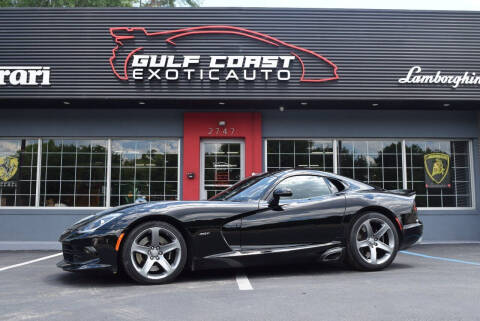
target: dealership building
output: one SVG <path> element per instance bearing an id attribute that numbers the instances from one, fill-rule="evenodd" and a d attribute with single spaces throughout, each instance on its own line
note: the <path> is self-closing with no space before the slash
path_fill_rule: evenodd
<path id="1" fill-rule="evenodd" d="M 66 227 L 85 216 L 107 208 L 140 200 L 156 201 L 205 199 L 255 173 L 290 168 L 313 168 L 354 178 L 385 189 L 414 189 L 420 218 L 424 223 L 424 241 L 480 241 L 480 196 L 479 162 L 480 108 L 480 12 L 363 10 L 190 8 L 167 9 L 4 9 L 0 12 L 0 249 L 57 248 L 57 238 Z"/>

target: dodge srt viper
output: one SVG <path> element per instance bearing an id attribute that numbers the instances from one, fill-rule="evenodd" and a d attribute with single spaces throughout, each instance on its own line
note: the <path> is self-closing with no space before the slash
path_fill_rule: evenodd
<path id="1" fill-rule="evenodd" d="M 92 269 L 105 269 L 116 273 L 121 269 L 135 281 L 146 284 L 158 284 L 173 281 L 186 267 L 193 270 L 208 268 L 239 267 L 263 264 L 296 263 L 310 260 L 325 261 L 345 261 L 356 269 L 367 271 L 379 270 L 391 265 L 399 249 L 407 248 L 420 240 L 423 232 L 423 226 L 417 215 L 414 192 L 403 190 L 386 191 L 342 176 L 313 170 L 287 170 L 278 172 L 260 174 L 245 179 L 206 201 L 181 201 L 147 202 L 122 206 L 106 210 L 80 220 L 61 235 L 64 259 L 56 265 L 66 271 L 80 271 Z"/>

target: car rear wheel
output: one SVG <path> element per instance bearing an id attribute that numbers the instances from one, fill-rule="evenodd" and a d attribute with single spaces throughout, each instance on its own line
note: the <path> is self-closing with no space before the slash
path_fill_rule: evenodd
<path id="1" fill-rule="evenodd" d="M 392 263 L 398 251 L 399 245 L 399 238 L 398 233 L 394 225 L 390 219 L 384 215 L 379 213 L 366 213 L 358 218 L 353 224 L 349 236 L 347 248 L 347 262 L 355 268 L 365 271 L 372 271 L 384 269 Z"/>
<path id="2" fill-rule="evenodd" d="M 128 235 L 122 249 L 122 261 L 125 272 L 129 277 L 138 282 L 144 284 L 163 284 L 173 281 L 181 272 L 185 265 L 187 257 L 187 249 L 185 241 L 181 233 L 173 225 L 163 222 L 153 221 L 141 224 L 132 230 Z"/>

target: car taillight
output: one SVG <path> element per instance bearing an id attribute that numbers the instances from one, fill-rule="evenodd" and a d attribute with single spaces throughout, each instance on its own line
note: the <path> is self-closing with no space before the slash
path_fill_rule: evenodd
<path id="1" fill-rule="evenodd" d="M 417 216 L 417 209 L 415 201 L 414 200 L 412 211 L 415 216 Z"/>

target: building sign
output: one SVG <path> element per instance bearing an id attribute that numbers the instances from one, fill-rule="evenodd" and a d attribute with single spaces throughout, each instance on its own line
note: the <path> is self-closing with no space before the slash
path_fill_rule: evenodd
<path id="1" fill-rule="evenodd" d="M 12 187 L 16 186 L 16 182 L 18 178 L 19 159 L 17 157 L 9 156 L 0 156 L 0 187 Z"/>
<path id="2" fill-rule="evenodd" d="M 425 177 L 425 184 L 426 188 L 451 188 L 451 181 L 449 169 L 450 169 L 450 155 L 443 153 L 432 153 L 424 155 Z"/>
<path id="3" fill-rule="evenodd" d="M 460 86 L 469 85 L 480 85 L 480 76 L 474 72 L 470 72 L 466 71 L 460 75 L 452 75 L 446 74 L 441 71 L 431 74 L 422 73 L 422 68 L 419 66 L 412 66 L 405 77 L 398 79 L 398 82 L 402 84 L 413 84 L 411 85 L 422 84 L 448 85 L 455 89 Z"/>
<path id="4" fill-rule="evenodd" d="M 193 79 L 214 81 L 225 80 L 234 80 L 238 81 L 241 79 L 251 81 L 260 78 L 264 80 L 275 79 L 283 81 L 290 80 L 291 76 L 289 68 L 291 61 L 296 58 L 293 56 L 212 56 L 208 57 L 208 69 L 195 68 L 200 62 L 201 56 L 197 55 L 179 57 L 172 55 L 134 55 L 132 64 L 133 70 L 133 79 L 138 80 L 159 80 L 163 79 L 170 80 L 177 80 L 183 75 L 188 81 Z"/>
<path id="5" fill-rule="evenodd" d="M 131 28 L 125 27 L 111 28 L 110 32 L 116 44 L 110 59 L 111 68 L 117 78 L 124 81 L 129 80 L 158 82 L 184 80 L 190 81 L 195 80 L 215 82 L 223 81 L 228 82 L 253 81 L 257 80 L 268 81 L 284 81 L 296 80 L 302 82 L 324 82 L 338 79 L 337 67 L 333 62 L 313 51 L 290 44 L 268 35 L 243 28 L 228 26 L 201 26 L 160 32 L 149 32 L 144 28 Z M 190 51 L 193 43 L 201 45 L 203 54 L 185 52 L 183 42 L 190 42 Z M 253 52 L 246 55 L 245 51 Z M 238 42 L 244 43 L 244 48 Z M 296 67 L 298 72 L 293 72 Z"/>
<path id="6" fill-rule="evenodd" d="M 0 86 L 4 86 L 8 85 L 15 86 L 29 86 L 50 85 L 50 67 L 30 66 L 0 66 Z"/>

